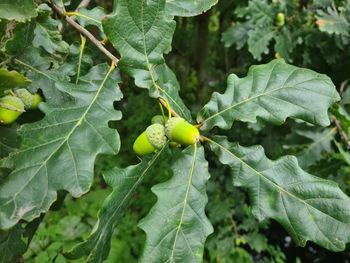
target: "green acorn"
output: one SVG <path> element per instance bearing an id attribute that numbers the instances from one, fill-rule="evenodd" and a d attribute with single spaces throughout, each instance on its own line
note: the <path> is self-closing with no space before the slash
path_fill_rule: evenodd
<path id="1" fill-rule="evenodd" d="M 31 109 L 37 109 L 39 105 L 43 100 L 41 96 L 39 95 L 41 94 L 35 93 L 34 96 L 34 101 L 32 105 Z"/>
<path id="2" fill-rule="evenodd" d="M 25 111 L 24 108 L 24 104 L 21 99 L 17 97 L 8 95 L 9 96 L 2 97 L 0 100 L 0 123 L 3 124 L 8 124 L 12 123 Z"/>
<path id="3" fill-rule="evenodd" d="M 153 124 L 158 123 L 164 125 L 165 125 L 168 120 L 168 117 L 167 117 L 160 115 L 156 115 L 151 119 L 151 123 Z"/>
<path id="4" fill-rule="evenodd" d="M 170 140 L 185 146 L 194 144 L 199 141 L 200 135 L 200 134 L 197 128 L 192 125 L 182 118 L 178 117 L 174 117 L 170 119 L 169 119 L 165 127 L 165 131 L 166 135 Z"/>
<path id="5" fill-rule="evenodd" d="M 35 97 L 34 99 L 34 95 L 30 93 L 27 89 L 23 88 L 19 89 L 16 89 L 14 92 L 14 93 L 17 97 L 21 99 L 24 105 L 25 109 L 30 109 L 34 103 Z"/>
<path id="6" fill-rule="evenodd" d="M 282 26 L 285 24 L 285 17 L 284 13 L 281 13 L 281 12 L 277 14 L 277 20 L 276 25 L 281 27 Z"/>
<path id="7" fill-rule="evenodd" d="M 161 149 L 166 143 L 167 139 L 165 135 L 165 129 L 163 125 L 157 123 L 149 126 L 135 141 L 133 147 L 134 152 L 138 155 L 141 156 L 149 154 L 154 152 L 158 149 Z"/>

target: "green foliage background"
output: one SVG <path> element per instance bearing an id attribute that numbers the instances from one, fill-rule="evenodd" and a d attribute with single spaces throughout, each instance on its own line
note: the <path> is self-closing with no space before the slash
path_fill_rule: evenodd
<path id="1" fill-rule="evenodd" d="M 350 132 L 350 89 L 348 85 L 350 61 L 350 1 L 298 1 L 222 0 L 209 11 L 194 17 L 175 17 L 176 27 L 172 45 L 172 52 L 165 56 L 167 63 L 175 72 L 181 86 L 180 95 L 194 115 L 207 102 L 214 91 L 225 92 L 227 75 L 232 72 L 241 77 L 246 76 L 248 68 L 251 64 L 266 63 L 278 56 L 297 66 L 306 67 L 327 75 L 332 79 L 341 95 L 344 112 L 335 106 L 331 111 Z M 206 212 L 214 228 L 205 245 L 204 263 L 248 262 L 349 262 L 350 250 L 338 253 L 330 252 L 311 242 L 304 248 L 297 247 L 285 230 L 273 220 L 258 221 L 252 215 L 252 206 L 246 192 L 232 186 L 229 169 L 221 165 L 214 156 L 207 155 L 211 177 L 207 187 L 208 201 Z M 130 77 L 123 75 L 120 88 L 124 96 L 124 100 L 115 103 L 115 107 L 123 113 L 122 121 L 108 123 L 112 127 L 117 128 L 121 139 L 121 149 L 117 157 L 106 155 L 98 156 L 94 170 L 94 181 L 91 191 L 79 199 L 60 193 L 59 200 L 44 217 L 23 258 L 25 262 L 34 263 L 57 262 L 85 262 L 85 260 L 68 260 L 60 254 L 88 237 L 97 219 L 97 214 L 104 200 L 111 192 L 101 173 L 117 165 L 121 167 L 137 163 L 138 159 L 132 152 L 133 141 L 149 123 L 152 116 L 160 112 L 158 104 L 142 89 L 138 89 Z M 216 134 L 225 135 L 232 141 L 239 141 L 241 145 L 248 146 L 259 144 L 264 147 L 267 157 L 274 159 L 287 154 L 294 154 L 303 168 L 323 178 L 336 181 L 344 192 L 350 195 L 350 158 L 333 125 L 328 128 L 319 128 L 300 121 L 288 119 L 284 126 L 275 126 L 259 121 L 255 124 L 245 123 L 235 123 L 232 130 L 224 131 L 214 128 Z M 79 53 L 80 37 L 67 26 L 51 18 L 46 7 L 42 6 L 37 20 L 27 24 L 19 24 L 10 32 L 2 19 L 0 23 L 1 48 L 14 53 L 21 49 L 36 55 L 35 61 L 19 55 L 22 60 L 44 69 L 49 64 L 58 79 L 75 78 L 75 67 Z M 133 195 L 131 204 L 112 236 L 111 250 L 107 262 L 136 262 L 141 255 L 146 238 L 145 234 L 137 225 L 140 219 L 145 217 L 156 201 L 156 196 L 150 191 L 151 187 L 170 178 L 169 159 L 165 158 L 159 161 L 151 176 L 147 177 Z M 88 41 L 81 69 L 84 76 L 92 64 L 108 61 Z M 18 42 L 8 34 L 17 32 L 33 32 L 40 30 L 32 41 L 36 49 Z M 96 1 L 90 2 L 89 9 L 100 6 L 106 14 L 112 11 L 112 1 Z M 286 24 L 280 28 L 274 24 L 277 12 L 286 13 Z M 18 122 L 23 123 L 41 119 L 42 115 L 38 112 L 33 115 L 24 115 Z M 47 85 L 47 81 L 37 75 L 32 78 L 31 91 L 37 90 L 35 84 Z M 101 33 L 96 25 L 83 24 L 97 36 Z M 76 0 L 66 4 L 67 10 L 74 10 L 77 5 Z M 61 28 L 62 39 L 55 34 L 57 27 Z M 44 35 L 49 35 L 50 42 L 39 38 Z M 10 136 L 15 137 L 10 130 L 1 130 Z M 101 18 L 101 13 L 86 13 Z M 0 178 L 6 178 L 6 173 L 1 171 Z M 179 12 L 174 6 L 169 12 Z M 0 152 L 0 157 L 5 156 L 8 152 Z M 107 49 L 114 50 L 108 42 Z M 2 65 L 11 62 L 3 60 Z M 66 98 L 58 98 L 58 103 Z"/>

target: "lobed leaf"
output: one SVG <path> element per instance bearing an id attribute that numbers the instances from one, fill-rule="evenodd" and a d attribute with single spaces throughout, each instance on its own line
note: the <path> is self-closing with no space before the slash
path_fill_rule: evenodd
<path id="1" fill-rule="evenodd" d="M 24 21 L 37 16 L 36 6 L 33 0 L 1 0 L 0 5 L 0 18 L 3 18 L 9 20 L 15 20 L 20 22 L 24 22 Z"/>
<path id="2" fill-rule="evenodd" d="M 70 83 L 56 82 L 56 88 L 72 97 L 73 100 L 59 106 L 54 106 L 44 103 L 42 109 L 46 116 L 40 121 L 35 123 L 23 125 L 19 131 L 22 141 L 20 148 L 1 161 L 1 166 L 13 169 L 10 175 L 5 178 L 0 186 L 0 229 L 8 229 L 22 219 L 30 221 L 48 210 L 50 206 L 56 199 L 58 190 L 66 190 L 77 198 L 88 191 L 92 183 L 94 162 L 97 155 L 102 153 L 109 154 L 115 154 L 119 151 L 120 143 L 118 132 L 108 127 L 108 121 L 121 119 L 121 113 L 114 110 L 113 101 L 121 99 L 122 95 L 117 86 L 119 75 L 110 71 L 106 74 L 107 69 L 105 64 L 93 67 L 89 73 L 80 79 L 80 85 L 74 85 Z"/>
<path id="3" fill-rule="evenodd" d="M 123 216 L 132 198 L 132 195 L 137 187 L 143 180 L 150 170 L 158 161 L 164 153 L 165 148 L 164 148 L 151 158 L 144 158 L 141 163 L 124 168 L 120 168 L 116 167 L 104 173 L 104 177 L 107 184 L 113 188 L 113 192 L 106 198 L 100 211 L 99 212 L 99 218 L 92 232 L 87 240 L 77 245 L 70 251 L 64 254 L 66 257 L 72 259 L 77 259 L 87 255 L 88 257 L 88 262 L 92 263 L 103 262 L 109 255 L 111 238 L 115 227 Z"/>
<path id="4" fill-rule="evenodd" d="M 208 164 L 204 157 L 204 152 L 203 147 L 191 146 L 180 152 L 177 153 L 171 166 L 173 173 L 172 177 L 169 181 L 153 186 L 152 191 L 157 195 L 158 200 L 147 216 L 140 222 L 139 226 L 146 232 L 147 236 L 146 242 L 141 262 L 149 263 L 158 262 L 202 262 L 204 247 L 204 243 L 208 235 L 212 233 L 213 229 L 210 222 L 205 214 L 205 206 L 207 202 L 206 188 L 206 184 L 210 176 L 208 172 Z"/>
<path id="5" fill-rule="evenodd" d="M 300 119 L 315 124 L 326 126 L 330 124 L 327 110 L 332 104 L 340 99 L 335 87 L 330 78 L 325 75 L 317 73 L 311 70 L 301 68 L 287 64 L 282 59 L 270 61 L 270 63 L 251 67 L 246 77 L 240 79 L 236 75 L 232 74 L 228 77 L 228 86 L 224 94 L 213 93 L 210 101 L 203 108 L 200 112 L 197 118 L 198 122 L 202 123 L 202 130 L 209 130 L 216 126 L 223 129 L 229 129 L 235 120 L 255 123 L 258 117 L 268 122 L 276 124 L 281 124 L 289 117 Z"/>
<path id="6" fill-rule="evenodd" d="M 119 67 L 134 78 L 137 86 L 148 89 L 151 97 L 155 97 L 163 96 L 168 100 L 172 108 L 183 117 L 189 120 L 191 116 L 178 94 L 178 84 L 175 76 L 165 64 L 163 54 L 168 53 L 171 49 L 171 42 L 175 27 L 175 22 L 172 16 L 168 15 L 165 10 L 165 0 L 120 0 L 115 1 L 114 12 L 103 21 L 103 29 L 108 38 L 121 55 Z M 170 75 L 171 80 L 160 78 L 165 75 Z"/>
<path id="7" fill-rule="evenodd" d="M 233 182 L 235 186 L 239 186 L 247 189 L 251 199 L 253 208 L 252 213 L 260 220 L 271 218 L 282 224 L 295 241 L 297 245 L 304 246 L 309 239 L 327 249 L 334 251 L 342 251 L 350 240 L 350 198 L 342 192 L 335 182 L 316 177 L 302 170 L 299 166 L 297 160 L 294 156 L 286 156 L 274 161 L 267 158 L 261 146 L 245 147 L 228 142 L 225 137 L 216 136 L 210 145 L 211 150 L 217 155 L 221 163 L 229 166 L 233 176 Z"/>
<path id="8" fill-rule="evenodd" d="M 194 1 L 180 0 L 166 0 L 166 9 L 167 13 L 174 16 L 189 17 L 198 15 L 208 10 L 214 5 L 218 3 L 218 0 L 198 0 Z"/>

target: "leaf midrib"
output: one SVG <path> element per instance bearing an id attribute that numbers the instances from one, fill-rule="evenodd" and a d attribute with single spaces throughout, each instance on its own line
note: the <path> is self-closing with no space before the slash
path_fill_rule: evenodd
<path id="1" fill-rule="evenodd" d="M 73 126 L 72 130 L 64 137 L 62 137 L 63 139 L 62 143 L 45 159 L 39 167 L 33 174 L 30 178 L 23 186 L 20 190 L 13 195 L 12 198 L 0 206 L 1 207 L 2 207 L 13 201 L 17 196 L 32 180 L 45 165 L 46 168 L 47 163 L 58 150 L 69 140 L 71 135 L 75 132 L 76 128 L 80 126 L 83 121 L 100 94 L 104 86 L 104 85 L 110 74 L 113 70 L 112 66 L 109 71 L 107 73 L 104 79 L 98 89 L 94 97 L 84 113 L 83 113 L 82 117 L 78 119 L 77 123 Z M 42 72 L 40 71 L 36 69 L 37 72 Z M 47 175 L 47 168 L 46 170 L 46 177 Z M 77 179 L 78 182 L 78 178 L 75 179 Z M 77 177 L 77 173 L 76 176 Z"/>

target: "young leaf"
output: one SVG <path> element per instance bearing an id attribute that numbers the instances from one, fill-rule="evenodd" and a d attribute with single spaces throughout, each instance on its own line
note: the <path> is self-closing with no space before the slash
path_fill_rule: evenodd
<path id="1" fill-rule="evenodd" d="M 99 213 L 99 218 L 95 226 L 93 231 L 87 240 L 77 245 L 70 251 L 64 254 L 66 257 L 72 259 L 77 259 L 83 257 L 84 255 L 88 255 L 88 262 L 93 263 L 98 263 L 102 262 L 107 258 L 109 254 L 111 238 L 115 227 L 123 216 L 132 198 L 132 195 L 137 187 L 150 172 L 150 170 L 159 160 L 164 153 L 166 147 L 164 147 L 152 158 L 146 158 L 140 163 L 123 169 L 116 167 L 104 173 L 104 177 L 107 184 L 113 188 L 113 192 L 107 197 Z"/>
<path id="2" fill-rule="evenodd" d="M 18 72 L 16 71 L 9 71 L 8 69 L 4 68 L 0 68 L 0 94 L 1 94 L 7 89 L 11 89 L 22 86 L 25 86 L 31 83 L 30 79 L 27 78 Z"/>
<path id="3" fill-rule="evenodd" d="M 247 76 L 241 79 L 232 73 L 228 78 L 228 87 L 224 94 L 214 93 L 208 104 L 202 109 L 197 118 L 198 122 L 203 124 L 202 129 L 209 130 L 216 126 L 225 129 L 229 129 L 235 120 L 247 122 L 257 122 L 256 118 L 259 117 L 266 121 L 277 124 L 281 124 L 289 117 L 297 118 L 315 124 L 326 126 L 330 124 L 327 110 L 332 104 L 340 99 L 333 83 L 326 75 L 320 74 L 308 69 L 299 68 L 285 63 L 284 60 L 278 59 L 264 65 L 254 66 L 250 68 Z"/>
<path id="4" fill-rule="evenodd" d="M 115 2 L 114 13 L 103 20 L 103 29 L 108 38 L 121 55 L 119 66 L 134 78 L 137 86 L 148 89 L 151 97 L 156 97 L 163 96 L 168 100 L 172 108 L 179 114 L 186 119 L 190 119 L 190 114 L 178 94 L 176 77 L 172 77 L 173 81 L 165 82 L 159 79 L 161 75 L 169 74 L 174 75 L 168 67 L 164 63 L 163 54 L 171 51 L 171 42 L 175 27 L 175 22 L 165 11 L 165 0 L 120 0 Z M 173 84 L 175 80 L 175 87 Z"/>
<path id="5" fill-rule="evenodd" d="M 22 22 L 31 18 L 37 16 L 36 6 L 33 0 L 1 0 L 0 5 L 0 18 L 3 18 L 9 20 L 14 20 Z"/>
<path id="6" fill-rule="evenodd" d="M 247 189 L 252 200 L 253 214 L 260 220 L 271 218 L 282 224 L 298 245 L 303 246 L 310 240 L 332 251 L 342 251 L 350 240 L 350 198 L 342 192 L 336 183 L 316 177 L 302 170 L 298 165 L 297 159 L 293 156 L 286 156 L 274 161 L 267 158 L 261 146 L 245 147 L 228 142 L 226 138 L 217 136 L 210 144 L 211 148 L 219 158 L 221 163 L 229 166 L 233 175 L 233 182 L 235 186 L 239 186 Z"/>
<path id="7" fill-rule="evenodd" d="M 214 231 L 205 214 L 205 206 L 207 202 L 206 187 L 206 183 L 210 176 L 208 172 L 208 164 L 204 157 L 204 151 L 202 147 L 192 146 L 178 153 L 174 160 L 172 165 L 173 177 L 167 182 L 153 186 L 152 191 L 158 196 L 158 201 L 146 217 L 140 223 L 140 227 L 147 233 L 147 238 L 141 262 L 149 263 L 150 262 L 202 262 L 204 243 L 208 235 Z M 171 189 L 171 195 L 168 194 Z"/>
<path id="8" fill-rule="evenodd" d="M 179 0 L 166 0 L 166 10 L 168 14 L 175 16 L 189 17 L 198 15 L 210 9 L 213 5 L 217 4 L 218 0 L 199 0 L 195 1 Z"/>
<path id="9" fill-rule="evenodd" d="M 44 103 L 42 109 L 46 115 L 44 119 L 35 123 L 23 125 L 19 131 L 22 141 L 20 149 L 10 154 L 7 158 L 2 160 L 2 166 L 14 169 L 0 186 L 0 228 L 8 229 L 22 219 L 29 221 L 46 211 L 55 200 L 57 195 L 57 190 L 65 190 L 71 193 L 74 197 L 78 197 L 87 192 L 92 184 L 94 162 L 97 155 L 102 153 L 111 154 L 117 154 L 120 144 L 118 132 L 108 127 L 108 121 L 121 119 L 121 113 L 114 110 L 113 102 L 121 99 L 122 95 L 117 86 L 119 76 L 117 72 L 111 73 L 112 68 L 106 73 L 107 69 L 105 64 L 94 67 L 86 76 L 80 79 L 81 86 L 68 83 L 56 82 L 56 88 L 69 95 L 75 100 L 56 107 Z"/>

